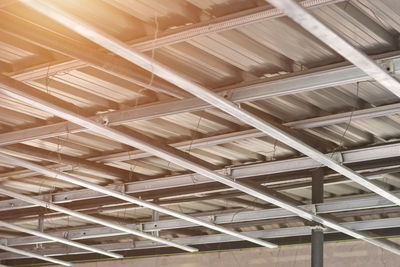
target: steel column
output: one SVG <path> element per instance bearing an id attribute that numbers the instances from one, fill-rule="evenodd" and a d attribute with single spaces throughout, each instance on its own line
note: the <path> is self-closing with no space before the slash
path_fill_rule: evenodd
<path id="1" fill-rule="evenodd" d="M 323 226 L 319 224 L 312 227 L 311 243 L 311 267 L 323 267 L 323 245 L 324 239 Z M 319 204 L 323 202 L 323 197 L 324 191 L 323 187 L 324 183 L 323 179 L 324 177 L 324 173 L 322 168 L 318 168 L 313 172 L 312 177 L 312 204 Z"/>

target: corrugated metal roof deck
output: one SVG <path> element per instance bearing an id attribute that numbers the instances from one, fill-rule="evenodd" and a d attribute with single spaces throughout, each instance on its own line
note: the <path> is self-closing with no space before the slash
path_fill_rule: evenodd
<path id="1" fill-rule="evenodd" d="M 212 90 L 228 87 L 236 87 L 248 81 L 264 81 L 277 80 L 315 68 L 344 61 L 340 56 L 288 18 L 279 17 L 245 25 L 228 30 L 206 34 L 150 50 L 146 53 Z M 139 85 L 96 66 L 80 65 L 75 68 L 58 69 L 57 64 L 75 61 L 53 50 L 48 51 L 36 42 L 17 46 L 18 36 L 5 28 L 0 28 L 0 62 L 13 65 L 13 71 L 3 72 L 12 77 L 20 77 L 41 68 L 40 74 L 24 82 L 43 92 L 75 105 L 89 114 L 102 114 L 106 112 L 171 101 L 177 98 L 158 92 L 149 92 Z M 121 183 L 138 179 L 150 179 L 189 173 L 185 169 L 163 159 L 146 155 L 131 158 L 137 151 L 97 133 L 87 131 L 24 141 L 24 149 L 37 149 L 37 154 L 22 153 L 11 146 L 3 146 L 0 151 L 60 169 L 94 183 L 103 184 Z M 128 122 L 117 126 L 129 133 L 135 131 L 170 144 L 183 143 L 182 149 L 220 168 L 225 168 L 298 157 L 298 153 L 286 145 L 265 136 L 242 138 L 233 141 L 196 145 L 199 140 L 251 129 L 246 124 L 218 110 L 208 109 L 204 111 L 187 112 Z M 91 0 L 82 5 L 81 1 L 56 1 L 58 5 L 125 42 L 155 38 L 200 22 L 241 11 L 268 8 L 262 1 L 222 0 L 180 0 L 169 3 L 159 0 L 145 1 Z M 361 109 L 381 106 L 399 102 L 394 95 L 373 81 L 362 82 L 272 97 L 246 103 L 284 123 Z M 379 1 L 359 0 L 321 6 L 311 12 L 357 47 L 372 55 L 396 51 L 400 28 L 398 22 L 400 7 L 396 1 Z M 300 130 L 325 144 L 321 149 L 327 152 L 397 142 L 400 137 L 400 118 L 397 113 L 389 116 L 352 120 L 342 123 Z M 0 99 L 0 140 L 3 133 L 50 124 L 59 121 L 52 115 L 1 94 Z M 1 185 L 16 191 L 31 194 L 46 194 L 57 191 L 78 189 L 76 186 L 21 169 L 4 162 L 0 162 Z M 268 207 L 267 203 L 242 194 L 225 199 L 218 196 L 203 200 L 178 200 L 165 204 L 170 208 L 184 213 L 217 212 L 228 210 L 256 209 L 262 206 Z M 30 11 L 20 3 L 13 2 L 0 8 L 0 21 L 5 13 L 49 29 L 49 35 L 56 34 L 105 53 L 95 45 L 64 28 Z M 151 217 L 151 210 L 135 207 L 126 207 L 119 209 L 99 210 L 96 215 L 123 221 L 145 220 Z M 101 163 L 118 168 L 129 174 L 125 181 L 119 177 L 99 172 L 65 161 L 63 156 L 71 156 L 77 159 Z M 325 185 L 326 198 L 356 195 L 369 192 L 353 182 L 340 182 Z M 308 202 L 311 197 L 310 186 L 289 181 L 281 181 L 281 192 L 297 200 Z M 45 222 L 45 230 L 87 225 L 83 220 L 49 214 Z M 305 225 L 299 220 L 288 219 L 284 222 L 243 226 L 242 231 L 274 228 Z M 400 188 L 398 172 L 378 176 L 377 183 L 392 190 Z M 33 215 L 15 222 L 22 226 L 34 229 L 38 224 Z M 214 193 L 231 192 L 225 188 L 218 188 L 211 192 L 188 194 L 200 198 Z M 16 64 L 28 58 L 35 58 L 36 66 Z M 343 220 L 354 220 L 355 216 L 343 214 Z M 362 215 L 363 220 L 377 218 L 376 215 Z M 386 216 L 400 216 L 398 210 Z M 118 156 L 129 154 L 121 160 Z M 174 235 L 166 233 L 167 238 Z"/>

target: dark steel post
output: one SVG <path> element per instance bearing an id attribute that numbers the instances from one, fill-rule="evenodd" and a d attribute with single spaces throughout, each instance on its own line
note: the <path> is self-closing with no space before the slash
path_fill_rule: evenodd
<path id="1" fill-rule="evenodd" d="M 323 244 L 324 240 L 323 225 L 315 225 L 312 230 L 312 235 L 311 239 L 312 245 L 312 253 L 311 267 L 323 267 Z M 312 177 L 312 204 L 323 203 L 323 192 L 324 194 L 323 183 L 324 173 L 322 168 L 318 168 L 313 172 Z"/>

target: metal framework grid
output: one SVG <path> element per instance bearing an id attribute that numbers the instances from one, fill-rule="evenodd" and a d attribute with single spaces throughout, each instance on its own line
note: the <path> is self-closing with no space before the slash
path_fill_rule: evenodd
<path id="1" fill-rule="evenodd" d="M 383 1 L 306 0 L 299 3 L 289 0 L 254 1 L 229 0 L 231 8 L 228 12 L 223 4 L 193 0 L 174 1 L 169 5 L 157 0 L 151 7 L 140 1 L 125 3 L 117 0 L 87 1 L 83 7 L 76 1 L 2 1 L 0 12 L 0 97 L 0 177 L 0 219 L 0 263 L 8 265 L 33 262 L 32 258 L 68 266 L 81 259 L 98 260 L 102 258 L 184 251 L 192 253 L 214 245 L 230 247 L 264 246 L 271 249 L 290 242 L 290 237 L 303 236 L 306 241 L 312 236 L 312 266 L 323 266 L 322 250 L 324 235 L 329 239 L 357 238 L 399 255 L 400 247 L 381 235 L 398 235 L 400 213 L 399 176 L 399 139 L 400 83 L 397 79 L 399 61 L 397 13 L 400 5 Z M 107 22 L 99 24 L 96 11 Z"/>

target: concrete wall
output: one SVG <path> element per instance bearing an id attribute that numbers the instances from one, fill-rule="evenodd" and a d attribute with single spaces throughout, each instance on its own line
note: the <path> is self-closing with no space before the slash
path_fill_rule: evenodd
<path id="1" fill-rule="evenodd" d="M 265 248 L 255 249 L 247 249 L 235 251 L 201 253 L 169 256 L 165 256 L 146 258 L 128 259 L 102 262 L 76 264 L 75 267 L 125 267 L 129 266 L 146 267 L 155 267 L 159 266 L 168 267 L 245 267 L 249 266 L 278 267 L 310 267 L 310 245 L 297 245 L 275 249 L 269 249 Z M 386 251 L 362 241 L 353 241 L 351 242 L 329 243 L 325 244 L 325 267 L 339 267 L 343 266 L 360 267 L 395 267 L 400 266 L 400 256 L 394 254 Z M 400 238 L 391 240 L 400 243 Z"/>

